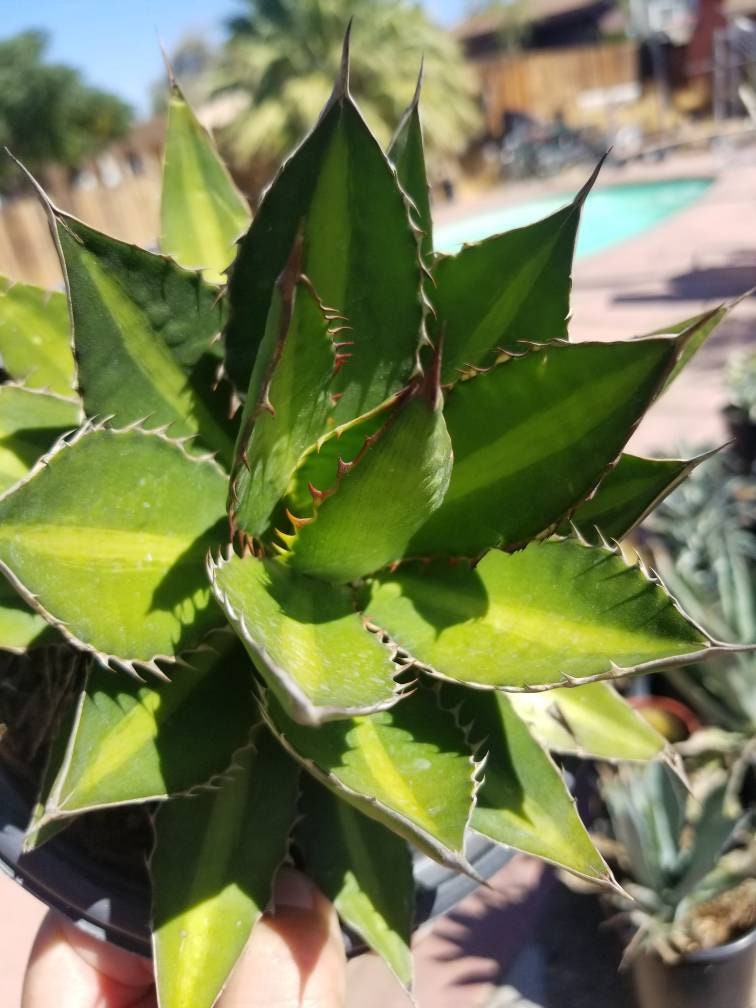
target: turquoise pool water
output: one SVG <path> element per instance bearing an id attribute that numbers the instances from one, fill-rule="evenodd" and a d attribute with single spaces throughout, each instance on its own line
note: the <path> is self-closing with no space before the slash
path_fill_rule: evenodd
<path id="1" fill-rule="evenodd" d="M 643 183 L 615 185 L 595 190 L 590 194 L 584 206 L 578 235 L 576 254 L 578 258 L 594 253 L 641 233 L 664 218 L 686 206 L 702 194 L 711 183 L 712 179 L 688 178 Z M 527 225 L 553 213 L 571 200 L 572 193 L 536 200 L 471 217 L 437 228 L 435 232 L 436 251 L 454 253 L 464 243 L 475 242 L 491 235 Z"/>

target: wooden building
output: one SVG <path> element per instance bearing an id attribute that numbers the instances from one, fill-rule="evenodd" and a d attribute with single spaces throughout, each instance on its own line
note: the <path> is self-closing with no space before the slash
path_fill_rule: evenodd
<path id="1" fill-rule="evenodd" d="M 507 113 L 523 113 L 541 120 L 561 119 L 576 127 L 594 121 L 596 109 L 633 100 L 638 97 L 636 44 L 624 38 L 625 21 L 621 6 L 612 0 L 581 2 L 562 0 L 537 0 L 522 6 L 527 16 L 516 26 L 517 38 L 513 46 L 513 14 L 502 8 L 478 14 L 467 19 L 454 30 L 479 79 L 488 135 L 495 138 L 501 135 Z"/>

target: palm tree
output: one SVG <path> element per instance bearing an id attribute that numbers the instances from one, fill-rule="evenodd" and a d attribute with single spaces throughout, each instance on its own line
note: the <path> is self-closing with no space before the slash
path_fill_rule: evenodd
<path id="1" fill-rule="evenodd" d="M 430 20 L 419 5 L 402 0 L 243 0 L 245 10 L 228 22 L 229 34 L 214 78 L 215 92 L 244 92 L 248 101 L 220 137 L 236 167 L 241 170 L 252 161 L 276 161 L 310 129 L 328 96 L 337 73 L 344 30 L 350 17 L 354 17 L 351 87 L 377 137 L 386 144 L 413 92 L 421 59 L 426 63 L 422 107 L 431 173 L 441 174 L 446 159 L 461 152 L 480 125 L 474 84 L 453 38 Z"/>

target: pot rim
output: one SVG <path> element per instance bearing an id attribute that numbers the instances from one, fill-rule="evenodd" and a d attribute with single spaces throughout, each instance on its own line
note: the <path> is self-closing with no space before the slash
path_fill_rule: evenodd
<path id="1" fill-rule="evenodd" d="M 727 959 L 756 944 L 756 925 L 751 930 L 724 944 L 708 948 L 701 949 L 681 954 L 680 963 L 698 963 L 703 961 Z"/>
<path id="2" fill-rule="evenodd" d="M 657 963 L 671 970 L 690 965 L 704 965 L 711 962 L 717 962 L 730 959 L 756 945 L 756 925 L 753 928 L 736 938 L 724 944 L 708 948 L 699 949 L 680 954 L 674 962 L 666 961 L 652 944 L 645 947 L 630 959 L 630 965 L 634 968 L 642 968 L 642 963 L 647 959 L 652 959 Z"/>

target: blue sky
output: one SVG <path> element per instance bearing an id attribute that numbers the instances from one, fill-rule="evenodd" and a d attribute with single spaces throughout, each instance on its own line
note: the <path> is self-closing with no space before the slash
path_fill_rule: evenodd
<path id="1" fill-rule="evenodd" d="M 220 38 L 222 20 L 240 6 L 237 0 L 34 0 L 30 3 L 17 0 L 0 0 L 0 37 L 6 37 L 28 28 L 44 28 L 51 36 L 50 56 L 80 68 L 91 83 L 106 87 L 120 94 L 142 112 L 148 109 L 148 87 L 161 76 L 162 63 L 157 42 L 158 35 L 169 51 L 187 31 Z M 425 6 L 437 20 L 448 23 L 459 17 L 465 6 L 465 0 L 423 0 Z"/>

